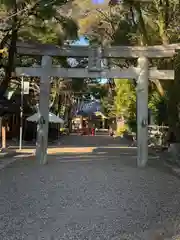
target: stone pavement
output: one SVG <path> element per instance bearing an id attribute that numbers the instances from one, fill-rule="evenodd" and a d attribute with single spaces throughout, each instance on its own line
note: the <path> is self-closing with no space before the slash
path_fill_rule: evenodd
<path id="1" fill-rule="evenodd" d="M 159 234 L 164 234 L 163 239 L 178 233 L 180 221 L 180 180 L 173 176 L 165 166 L 156 159 L 150 159 L 149 166 L 144 169 L 136 169 L 135 149 L 118 148 L 118 143 L 105 136 L 90 137 L 82 136 L 84 137 L 74 136 L 69 138 L 69 146 L 73 147 L 83 147 L 88 145 L 97 147 L 95 151 L 87 153 L 78 152 L 74 153 L 63 153 L 49 156 L 49 164 L 45 166 L 40 166 L 36 161 L 26 160 L 20 160 L 13 163 L 0 172 L 0 240 L 13 240 L 17 239 L 34 240 L 46 239 L 71 240 L 123 240 L 127 239 L 158 240 Z M 64 147 L 68 147 L 68 137 L 63 144 Z M 122 146 L 127 145 L 122 142 Z"/>

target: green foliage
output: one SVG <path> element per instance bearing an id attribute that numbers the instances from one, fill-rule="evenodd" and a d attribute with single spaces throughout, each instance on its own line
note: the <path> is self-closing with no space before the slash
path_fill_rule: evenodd
<path id="1" fill-rule="evenodd" d="M 3 15 L 4 22 L 2 23 L 3 27 L 0 31 L 0 50 L 6 45 L 9 39 L 9 53 L 8 58 L 4 60 L 0 55 L 1 62 L 1 66 L 3 66 L 5 70 L 5 76 L 3 81 L 1 84 L 0 92 L 3 96 L 8 86 L 17 61 L 16 57 L 16 40 L 27 40 L 38 41 L 42 43 L 62 44 L 66 39 L 77 39 L 78 28 L 76 23 L 70 16 L 66 16 L 60 9 L 68 2 L 69 3 L 72 1 L 62 0 L 20 0 L 4 0 L 2 5 L 0 7 L 0 15 Z"/>
<path id="2" fill-rule="evenodd" d="M 96 99 L 100 99 L 99 100 L 105 97 L 106 95 L 107 97 L 108 90 L 106 86 L 106 85 L 101 84 L 97 82 L 98 83 L 89 84 L 88 89 L 88 91 L 91 95 L 93 97 Z"/>
<path id="3" fill-rule="evenodd" d="M 154 91 L 151 95 L 149 99 L 149 107 L 151 110 L 154 117 L 154 120 L 157 125 L 164 125 L 168 124 L 168 117 L 167 100 L 168 100 L 166 96 L 161 96 L 158 92 Z"/>
<path id="4" fill-rule="evenodd" d="M 129 128 L 128 125 L 129 124 L 125 124 L 122 126 L 117 126 L 116 135 L 117 136 L 121 136 L 126 132 L 127 132 Z"/>
<path id="5" fill-rule="evenodd" d="M 72 88 L 75 93 L 77 92 L 78 93 L 86 89 L 86 84 L 83 78 L 79 79 L 74 78 L 73 80 L 72 78 Z"/>
<path id="6" fill-rule="evenodd" d="M 136 94 L 135 87 L 132 81 L 131 81 L 127 79 L 115 79 L 115 89 L 116 95 L 114 98 L 114 104 L 112 108 L 114 111 L 116 118 L 119 117 L 121 118 L 122 116 L 125 120 L 126 124 L 122 127 L 117 126 L 117 130 L 118 134 L 120 134 L 124 132 L 129 130 L 135 132 L 136 130 Z"/>
<path id="7" fill-rule="evenodd" d="M 127 123 L 129 131 L 132 132 L 136 133 L 137 131 L 137 122 L 135 117 L 134 119 L 134 115 L 132 118 L 127 119 Z"/>
<path id="8" fill-rule="evenodd" d="M 89 39 L 105 45 L 144 45 L 167 44 L 177 42 L 179 42 L 179 32 L 180 14 L 179 10 L 180 4 L 179 0 L 171 0 L 161 1 L 155 0 L 147 3 L 134 0 L 127 0 L 121 1 L 111 0 L 109 6 L 103 5 L 101 9 L 97 9 L 96 19 L 94 10 L 92 14 L 88 14 L 81 19 L 87 23 L 83 25 L 80 30 L 87 35 Z M 176 77 L 177 79 L 172 90 L 167 87 L 167 83 L 162 83 L 157 78 L 155 81 L 155 85 L 156 89 L 150 93 L 149 105 L 155 117 L 156 124 L 166 123 L 169 122 L 170 125 L 176 125 L 177 121 L 179 102 L 179 96 L 177 84 L 179 78 L 179 74 L 176 70 Z M 124 91 L 116 86 L 115 90 L 116 96 L 113 104 L 109 96 L 105 97 L 103 101 L 104 106 L 107 111 L 109 116 L 119 116 L 124 111 L 129 123 L 132 127 L 136 127 L 136 119 L 135 112 L 136 108 L 134 99 L 131 99 L 127 93 L 132 92 L 126 87 Z M 158 67 L 164 66 L 160 69 L 172 69 L 172 60 L 167 63 L 167 61 L 161 59 L 160 61 L 156 61 L 152 60 L 151 63 L 153 63 Z M 133 62 L 127 61 L 120 61 L 111 61 L 110 65 L 127 66 L 134 63 Z M 179 65 L 179 59 L 176 63 L 176 69 Z M 154 85 L 151 81 L 149 85 Z M 173 108 L 173 104 L 177 106 Z M 170 116 L 166 113 L 169 112 Z"/>
<path id="9" fill-rule="evenodd" d="M 103 109 L 104 114 L 110 118 L 116 118 L 116 111 L 114 103 L 114 100 L 112 96 L 110 95 L 108 95 L 104 97 L 101 100 L 101 102 Z"/>
<path id="10" fill-rule="evenodd" d="M 119 116 L 123 116 L 126 120 L 127 119 L 131 116 L 132 117 L 136 114 L 132 111 L 134 111 L 136 103 L 136 95 L 134 85 L 127 79 L 115 79 L 116 91 L 115 102 L 116 116 L 121 117 Z"/>
<path id="11" fill-rule="evenodd" d="M 78 28 L 76 23 L 70 16 L 68 17 L 62 13 L 61 8 L 68 2 L 65 0 L 41 0 L 37 1 L 33 0 L 32 1 L 28 0 L 16 1 L 18 0 L 5 0 L 0 7 L 0 12 L 3 16 L 5 20 L 3 24 L 4 28 L 2 30 L 2 35 L 7 32 L 7 29 L 11 30 L 15 24 L 16 29 L 18 32 L 18 39 L 28 39 L 37 40 L 43 43 L 53 43 L 57 44 L 62 42 L 67 39 L 77 39 L 77 34 Z M 9 12 L 12 17 L 9 17 L 6 12 Z M 5 18 L 4 16 L 5 12 L 6 14 Z"/>
<path id="12" fill-rule="evenodd" d="M 37 40 L 43 43 L 61 44 L 67 39 L 76 39 L 78 31 L 77 21 L 79 25 L 79 33 L 88 37 L 91 42 L 95 42 L 106 46 L 111 45 L 143 45 L 166 44 L 179 41 L 179 31 L 180 15 L 179 8 L 180 4 L 178 0 L 154 1 L 146 3 L 141 3 L 135 0 L 125 0 L 118 4 L 118 1 L 110 1 L 115 3 L 108 6 L 107 2 L 98 9 L 88 0 L 69 0 L 41 0 L 38 2 L 35 0 L 1 0 L 0 13 L 1 19 L 5 19 L 0 36 L 2 40 L 9 35 L 11 40 L 12 33 L 17 30 L 18 34 L 12 39 L 33 40 Z M 72 104 L 72 99 L 76 94 L 76 92 L 83 92 L 82 95 L 86 92 L 86 96 L 100 99 L 104 108 L 105 115 L 115 118 L 121 115 L 125 117 L 131 129 L 136 129 L 136 103 L 135 88 L 129 80 L 121 80 L 115 79 L 115 95 L 109 93 L 109 88 L 103 86 L 95 82 L 96 86 L 88 84 L 84 79 L 74 79 L 71 84 L 59 82 L 55 87 L 52 94 L 54 105 L 59 112 L 59 101 L 63 106 Z M 163 94 L 161 82 L 156 79 L 156 89 L 151 92 L 149 98 L 149 106 L 155 116 L 155 120 L 157 124 L 166 123 L 168 118 L 167 113 L 169 109 L 177 115 L 177 108 L 170 107 L 167 109 L 167 102 L 175 103 L 178 107 L 179 101 L 178 84 L 175 84 L 171 94 L 169 88 L 166 88 L 166 82 L 163 86 L 167 91 L 168 99 Z M 118 59 L 109 61 L 110 68 L 116 65 L 122 67 L 132 65 L 134 61 Z M 167 64 L 162 60 L 163 69 L 171 69 L 172 62 Z M 17 17 L 5 18 L 13 13 Z M 159 62 L 152 60 L 156 65 L 160 66 Z M 13 60 L 15 48 L 11 55 Z M 7 62 L 7 59 L 3 59 L 3 64 Z M 175 124 L 176 120 L 172 120 L 172 125 Z M 175 64 L 180 66 L 179 61 Z M 21 10 L 21 14 L 16 14 Z M 14 70 L 10 67 L 10 71 Z M 179 73 L 175 75 L 179 76 Z"/>
<path id="13" fill-rule="evenodd" d="M 21 26 L 19 33 L 22 38 L 25 36 L 27 38 L 40 41 L 43 43 L 52 43 L 56 44 L 61 43 L 61 45 L 63 41 L 67 39 L 77 39 L 77 29 L 78 31 L 77 24 L 69 17 L 63 16 L 60 12 L 61 7 L 65 2 L 64 0 L 58 1 L 42 0 L 39 5 L 38 3 L 34 8 L 32 2 L 31 5 L 32 7 L 28 14 L 26 14 L 26 17 L 22 19 L 22 17 L 20 20 L 25 23 Z"/>
<path id="14" fill-rule="evenodd" d="M 109 117 L 110 118 L 115 119 L 123 117 L 125 120 L 127 124 L 126 123 L 123 127 L 121 126 L 117 126 L 117 134 L 120 135 L 124 132 L 130 129 L 130 130 L 135 131 L 136 127 L 136 94 L 135 87 L 132 81 L 131 81 L 127 79 L 114 79 L 115 84 L 115 88 L 114 90 L 115 94 L 114 98 L 112 94 L 106 94 L 101 100 L 104 110 L 105 115 Z"/>

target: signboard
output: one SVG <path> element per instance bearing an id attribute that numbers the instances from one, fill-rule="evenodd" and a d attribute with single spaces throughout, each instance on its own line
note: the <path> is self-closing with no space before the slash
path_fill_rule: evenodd
<path id="1" fill-rule="evenodd" d="M 24 82 L 23 86 L 24 84 L 23 88 L 24 86 L 23 93 L 25 94 L 29 94 L 29 82 L 28 81 L 24 81 Z"/>
<path id="2" fill-rule="evenodd" d="M 89 50 L 89 54 L 88 67 L 88 71 L 93 71 L 98 72 L 100 71 L 101 73 L 102 69 L 102 49 L 100 47 L 96 48 L 97 47 L 91 47 Z"/>

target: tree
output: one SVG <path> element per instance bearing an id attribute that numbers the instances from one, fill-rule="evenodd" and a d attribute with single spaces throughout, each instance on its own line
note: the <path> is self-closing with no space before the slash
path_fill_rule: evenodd
<path id="1" fill-rule="evenodd" d="M 135 88 L 131 82 L 127 79 L 115 79 L 116 91 L 115 102 L 116 112 L 116 116 L 118 117 L 122 116 L 126 119 L 133 115 L 132 114 L 131 109 L 132 111 L 132 105 L 135 110 L 136 100 L 136 93 Z M 136 114 L 134 117 L 136 118 Z"/>
<path id="2" fill-rule="evenodd" d="M 13 74 L 17 60 L 23 63 L 25 59 L 16 55 L 16 44 L 17 40 L 31 40 L 35 41 L 37 40 L 43 43 L 47 43 L 48 42 L 56 44 L 60 44 L 66 39 L 73 39 L 77 37 L 77 26 L 70 16 L 68 17 L 60 13 L 60 8 L 68 1 L 64 0 L 37 0 L 39 1 L 31 0 L 33 1 L 25 0 L 3 0 L 0 9 L 0 15 L 3 16 L 4 21 L 0 28 L 0 49 L 2 49 L 6 46 L 8 46 L 8 55 L 6 59 L 5 59 L 0 56 L 1 66 L 4 70 L 5 74 L 0 86 L 0 98 L 3 98 L 4 95 L 14 74 Z M 29 61 L 29 58 L 26 57 L 25 62 Z M 38 56 L 37 62 L 40 60 Z"/>
<path id="3" fill-rule="evenodd" d="M 171 43 L 178 42 L 179 37 L 178 28 L 180 21 L 179 4 L 179 0 L 167 0 L 163 1 L 155 0 L 151 2 L 143 3 L 133 0 L 125 0 L 120 2 L 113 0 L 109 2 L 109 6 L 103 5 L 101 9 L 94 10 L 93 14 L 87 15 L 84 17 L 80 18 L 79 22 L 87 22 L 82 27 L 81 31 L 91 39 L 96 39 L 97 42 L 105 43 L 105 45 L 122 45 L 120 44 L 129 45 L 146 45 L 163 44 L 165 45 Z M 151 86 L 156 85 L 156 90 L 152 86 L 153 91 L 158 91 L 162 98 L 168 102 L 169 120 L 169 125 L 174 128 L 174 132 L 178 132 L 176 127 L 179 120 L 178 110 L 180 101 L 178 92 L 179 86 L 179 74 L 178 68 L 180 60 L 177 57 L 175 62 L 176 66 L 176 78 L 174 82 L 168 83 L 164 83 L 157 79 L 152 81 Z M 174 61 L 166 59 L 162 60 L 150 60 L 150 66 L 157 66 L 161 69 L 172 69 Z M 110 65 L 127 66 L 134 62 L 124 61 L 111 61 Z M 96 18 L 94 17 L 95 13 L 96 11 Z M 165 97 L 166 94 L 169 97 Z"/>
<path id="4" fill-rule="evenodd" d="M 26 0 L 21 1 L 15 0 L 4 0 L 1 6 L 2 12 L 7 12 L 11 15 L 6 18 L 4 22 L 5 28 L 0 31 L 6 33 L 1 40 L 1 49 L 6 44 L 8 39 L 10 41 L 9 46 L 9 52 L 6 66 L 5 66 L 5 78 L 1 84 L 0 91 L 0 96 L 2 97 L 6 90 L 10 80 L 15 67 L 14 63 L 16 55 L 16 43 L 18 39 L 23 40 L 31 39 L 34 40 L 38 40 L 44 43 L 45 42 L 61 43 L 67 38 L 77 37 L 77 26 L 73 20 L 69 16 L 69 18 L 60 14 L 59 10 L 61 6 L 65 4 L 67 0 L 60 0 L 62 1 L 54 0 L 55 1 L 47 0 L 32 1 Z"/>

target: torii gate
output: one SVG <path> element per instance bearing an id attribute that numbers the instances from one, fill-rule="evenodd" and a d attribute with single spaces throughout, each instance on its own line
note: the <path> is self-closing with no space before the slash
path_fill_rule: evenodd
<path id="1" fill-rule="evenodd" d="M 133 47 L 125 46 L 121 46 L 105 48 L 103 49 L 84 46 L 67 46 L 61 47 L 45 44 L 32 44 L 19 42 L 17 45 L 17 53 L 21 55 L 37 55 L 42 56 L 42 62 L 40 67 L 16 67 L 16 73 L 18 77 L 24 74 L 28 76 L 33 76 L 40 77 L 40 101 L 39 108 L 43 121 L 42 120 L 38 131 L 36 155 L 41 164 L 47 163 L 48 130 L 48 125 L 50 85 L 50 77 L 75 78 L 116 78 L 137 79 L 137 134 L 138 138 L 137 140 L 138 144 L 137 165 L 140 167 L 144 167 L 148 160 L 148 78 L 153 79 L 153 78 L 166 80 L 167 79 L 174 79 L 174 70 L 157 70 L 148 68 L 148 58 L 163 58 L 172 57 L 176 54 L 176 49 L 180 48 L 180 44 L 173 44 L 166 46 Z M 89 57 L 89 68 L 62 68 L 58 66 L 52 66 L 52 56 L 79 57 Z M 111 69 L 101 68 L 101 59 L 105 58 L 136 58 L 138 61 L 138 67 L 130 67 L 127 69 L 113 68 Z"/>

